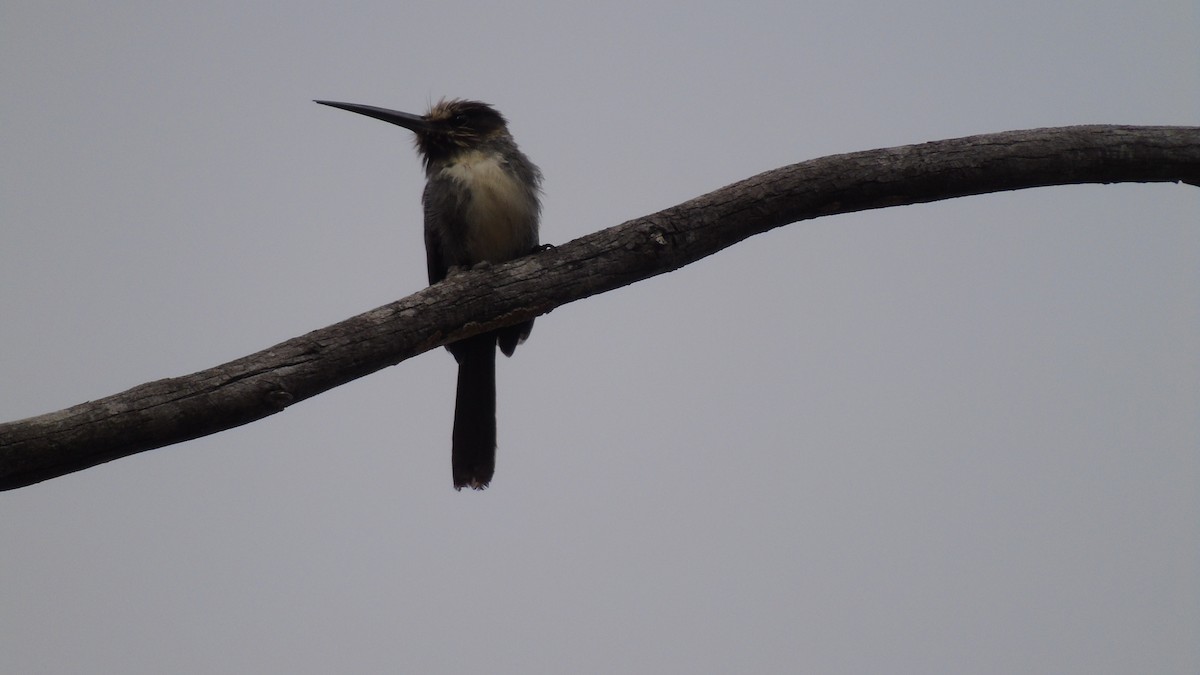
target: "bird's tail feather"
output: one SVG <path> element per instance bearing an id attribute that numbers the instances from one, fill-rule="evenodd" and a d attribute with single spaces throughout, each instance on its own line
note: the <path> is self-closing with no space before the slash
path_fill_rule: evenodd
<path id="1" fill-rule="evenodd" d="M 495 379 L 496 337 L 494 333 L 473 337 L 455 345 L 459 363 L 455 414 L 452 441 L 452 470 L 455 490 L 467 487 L 480 490 L 487 487 L 494 473 L 496 444 L 496 406 Z"/>

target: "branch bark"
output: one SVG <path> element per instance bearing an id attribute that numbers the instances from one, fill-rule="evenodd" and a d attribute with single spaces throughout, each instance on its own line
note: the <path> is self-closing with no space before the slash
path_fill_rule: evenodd
<path id="1" fill-rule="evenodd" d="M 108 397 L 55 412 L 0 425 L 0 490 L 17 488 L 147 450 L 218 432 L 274 414 L 297 402 L 449 342 L 546 313 L 559 306 L 679 268 L 752 236 L 792 222 L 828 215 L 1030 187 L 1087 183 L 1180 181 L 1200 187 L 1200 127 L 1145 127 L 1095 125 L 1006 132 L 831 156 L 768 171 L 678 205 L 491 269 L 469 271 L 392 303 L 222 365 L 185 376 L 150 382 Z"/>

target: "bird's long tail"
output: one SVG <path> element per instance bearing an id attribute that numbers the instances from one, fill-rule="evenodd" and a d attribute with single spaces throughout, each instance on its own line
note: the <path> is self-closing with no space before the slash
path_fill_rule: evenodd
<path id="1" fill-rule="evenodd" d="M 496 443 L 496 402 L 495 379 L 496 337 L 493 333 L 473 337 L 454 345 L 459 364 L 455 415 L 452 440 L 452 471 L 455 490 L 467 487 L 480 490 L 487 487 L 494 474 Z"/>

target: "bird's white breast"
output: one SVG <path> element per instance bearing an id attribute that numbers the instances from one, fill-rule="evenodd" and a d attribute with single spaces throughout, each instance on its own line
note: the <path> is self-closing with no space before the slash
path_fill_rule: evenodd
<path id="1" fill-rule="evenodd" d="M 506 169 L 497 155 L 474 151 L 462 155 L 441 171 L 443 175 L 455 181 L 470 194 L 465 213 L 467 226 L 466 239 L 468 253 L 474 261 L 502 262 L 529 253 L 535 244 L 536 208 L 528 193 Z"/>

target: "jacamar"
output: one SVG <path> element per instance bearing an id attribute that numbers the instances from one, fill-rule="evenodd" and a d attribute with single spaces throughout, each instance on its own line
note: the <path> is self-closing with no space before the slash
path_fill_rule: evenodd
<path id="1" fill-rule="evenodd" d="M 529 254 L 539 246 L 540 186 L 542 173 L 517 147 L 501 114 L 486 102 L 445 98 L 432 106 L 425 115 L 416 115 L 372 106 L 319 100 L 318 103 L 373 117 L 411 130 L 428 179 L 423 192 L 424 226 L 429 284 L 437 283 L 454 271 L 486 263 L 500 263 Z M 497 345 L 507 357 L 530 335 L 533 319 L 446 345 L 458 363 L 456 406 L 452 438 L 452 469 L 454 488 L 485 489 L 494 475 L 496 443 L 495 352 Z"/>

